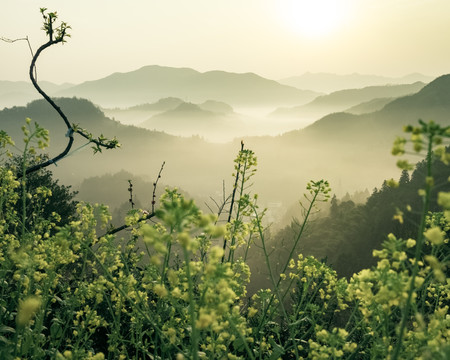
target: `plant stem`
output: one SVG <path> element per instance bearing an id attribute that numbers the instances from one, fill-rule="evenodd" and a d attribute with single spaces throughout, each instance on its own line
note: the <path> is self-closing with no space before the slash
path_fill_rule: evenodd
<path id="1" fill-rule="evenodd" d="M 397 360 L 400 353 L 405 329 L 411 307 L 412 296 L 415 289 L 415 281 L 419 268 L 419 262 L 424 242 L 424 233 L 426 222 L 426 218 L 428 213 L 430 202 L 430 198 L 432 186 L 429 181 L 426 181 L 425 188 L 425 193 L 423 206 L 421 220 L 418 232 L 417 242 L 415 254 L 414 266 L 413 268 L 409 287 L 407 300 L 404 308 L 402 314 L 398 338 L 392 358 L 392 360 Z M 426 161 L 427 167 L 427 178 L 431 178 L 432 174 L 432 157 L 433 133 L 430 133 L 428 140 L 428 145 Z"/>
<path id="2" fill-rule="evenodd" d="M 239 176 L 241 164 L 239 163 L 238 162 L 238 167 L 236 171 L 236 177 L 234 186 L 232 194 L 230 208 L 228 216 L 227 223 L 230 223 L 234 204 L 238 181 L 239 181 Z M 223 255 L 221 261 L 223 263 L 225 259 L 225 254 L 227 242 L 225 238 L 224 240 L 223 247 Z M 244 148 L 244 144 L 245 143 L 241 142 L 241 148 L 240 152 L 242 152 Z"/>
<path id="3" fill-rule="evenodd" d="M 192 334 L 191 343 L 191 354 L 193 359 L 196 360 L 198 359 L 198 337 L 196 325 L 195 304 L 193 286 L 192 278 L 190 272 L 190 265 L 189 252 L 185 248 L 183 249 L 186 267 L 186 275 L 188 280 L 189 302 L 189 309 L 191 321 Z"/>

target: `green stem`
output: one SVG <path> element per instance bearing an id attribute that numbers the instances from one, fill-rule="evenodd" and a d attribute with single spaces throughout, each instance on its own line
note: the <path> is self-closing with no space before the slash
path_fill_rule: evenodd
<path id="1" fill-rule="evenodd" d="M 426 180 L 425 190 L 425 194 L 420 225 L 419 227 L 418 236 L 415 254 L 415 260 L 409 287 L 407 299 L 404 309 L 403 309 L 398 338 L 392 358 L 392 360 L 397 360 L 400 354 L 404 333 L 404 332 L 411 308 L 412 297 L 415 290 L 415 280 L 419 270 L 419 263 L 424 242 L 424 232 L 426 223 L 426 219 L 430 204 L 430 198 L 432 185 Z M 432 147 L 434 134 L 430 134 L 428 140 L 428 145 L 426 161 L 427 167 L 427 178 L 432 177 Z"/>
<path id="2" fill-rule="evenodd" d="M 26 176 L 25 172 L 27 165 L 27 158 L 28 144 L 28 140 L 25 144 L 25 149 L 23 153 L 22 168 L 22 173 L 24 174 L 21 180 L 22 190 L 22 219 L 21 234 L 23 240 L 25 233 L 26 229 L 25 225 L 26 221 L 26 197 L 27 199 Z"/>
<path id="3" fill-rule="evenodd" d="M 314 193 L 313 199 L 310 202 L 310 204 L 306 212 L 302 225 L 291 249 L 290 253 L 282 270 L 281 275 L 285 273 L 289 265 L 289 263 L 294 253 L 298 243 L 303 233 L 315 202 L 320 192 L 321 188 L 318 188 Z M 267 308 L 265 310 L 257 329 L 258 334 L 264 322 L 266 320 L 267 312 L 271 305 L 274 299 L 274 295 L 272 295 L 269 301 Z M 278 289 L 280 283 L 282 279 L 280 277 L 274 288 Z M 290 289 L 288 287 L 287 291 Z"/>
<path id="4" fill-rule="evenodd" d="M 228 216 L 227 223 L 230 223 L 235 199 L 235 196 L 239 179 L 239 176 L 241 164 L 240 162 L 236 170 L 236 177 L 234 186 L 231 199 L 230 210 Z M 225 259 L 225 254 L 227 243 L 226 237 L 224 240 L 223 247 L 223 254 L 221 262 L 223 263 Z M 245 143 L 241 142 L 241 150 L 240 152 L 241 154 L 244 148 L 244 144 Z"/>
<path id="5" fill-rule="evenodd" d="M 239 196 L 238 207 L 236 215 L 236 220 L 234 228 L 232 234 L 231 242 L 230 243 L 230 249 L 228 258 L 228 262 L 229 262 L 233 263 L 234 259 L 234 254 L 235 250 L 233 248 L 235 245 L 236 240 L 235 235 L 237 229 L 236 229 L 241 212 L 241 200 L 243 196 L 244 191 L 244 187 L 246 179 L 245 175 L 247 170 L 248 163 L 246 158 L 243 166 Z M 228 222 L 232 221 L 230 217 Z M 230 210 L 230 214 L 231 216 L 231 212 Z"/>
<path id="6" fill-rule="evenodd" d="M 191 343 L 191 354 L 194 360 L 198 360 L 198 337 L 196 325 L 195 307 L 195 303 L 192 278 L 190 272 L 190 265 L 189 252 L 185 248 L 183 249 L 186 267 L 186 274 L 188 281 L 189 303 L 189 309 L 191 321 L 192 334 Z"/>

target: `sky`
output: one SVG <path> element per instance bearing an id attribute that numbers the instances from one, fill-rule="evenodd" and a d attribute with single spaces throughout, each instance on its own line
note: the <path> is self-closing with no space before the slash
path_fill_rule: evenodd
<path id="1" fill-rule="evenodd" d="M 274 80 L 310 72 L 328 72 L 340 74 L 360 73 L 393 76 L 401 76 L 415 72 L 435 76 L 450 72 L 450 0 L 128 0 L 3 0 L 0 15 L 0 37 L 12 39 L 28 37 L 34 51 L 45 41 L 39 8 L 45 7 L 58 13 L 59 18 L 71 25 L 70 36 L 66 44 L 52 47 L 42 54 L 37 64 L 39 79 L 59 83 L 79 83 L 104 77 L 116 72 L 128 72 L 147 65 L 156 65 L 176 67 L 189 67 L 199 71 L 220 70 L 243 73 L 249 71 Z M 28 69 L 31 57 L 28 45 L 23 41 L 8 43 L 0 41 L 0 80 L 28 81 Z"/>

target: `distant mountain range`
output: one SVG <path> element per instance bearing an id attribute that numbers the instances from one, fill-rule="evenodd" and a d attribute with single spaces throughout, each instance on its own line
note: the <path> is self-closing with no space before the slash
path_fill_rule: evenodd
<path id="1" fill-rule="evenodd" d="M 417 73 L 416 73 L 397 78 L 374 75 L 359 74 L 357 73 L 345 75 L 340 75 L 329 73 L 313 73 L 307 72 L 302 75 L 290 77 L 278 80 L 279 83 L 303 89 L 307 89 L 319 92 L 330 93 L 338 90 L 360 88 L 370 86 L 396 84 L 408 84 L 416 82 L 422 82 L 427 83 L 433 80 L 435 78 Z"/>
<path id="2" fill-rule="evenodd" d="M 320 117 L 333 112 L 339 112 L 368 101 L 372 101 L 375 99 L 387 97 L 391 98 L 408 95 L 416 92 L 422 89 L 426 85 L 421 82 L 416 82 L 412 84 L 398 85 L 370 86 L 359 89 L 349 89 L 337 91 L 327 95 L 323 95 L 318 97 L 308 104 L 289 108 L 279 108 L 271 114 L 274 116 L 305 117 L 313 117 L 320 118 Z M 375 107 L 374 110 L 380 109 Z"/>
<path id="3" fill-rule="evenodd" d="M 291 203 L 293 198 L 300 198 L 307 180 L 324 178 L 330 180 L 334 192 L 379 187 L 384 179 L 401 176 L 395 165 L 396 159 L 389 154 L 394 137 L 401 134 L 403 125 L 417 123 L 417 119 L 432 120 L 450 125 L 450 75 L 443 75 L 413 94 L 395 99 L 384 106 L 381 110 L 361 115 L 338 113 L 327 115 L 306 128 L 289 132 L 279 136 L 247 137 L 242 138 L 246 147 L 254 150 L 258 157 L 258 172 L 254 179 L 254 191 L 260 193 L 266 202 L 275 201 Z M 135 174 L 141 174 L 154 178 L 162 162 L 166 161 L 163 179 L 166 185 L 179 186 L 193 194 L 221 196 L 222 180 L 226 179 L 228 191 L 232 188 L 230 175 L 233 170 L 233 160 L 240 147 L 240 138 L 226 144 L 207 143 L 198 137 L 183 138 L 131 126 L 123 125 L 106 117 L 100 109 L 87 100 L 71 98 L 56 100 L 62 109 L 66 112 L 71 122 L 77 123 L 96 135 L 117 136 L 122 145 L 121 149 L 94 155 L 85 146 L 86 140 L 78 138 L 69 156 L 52 169 L 61 180 L 75 185 L 87 177 L 117 172 L 123 169 Z M 58 153 L 66 143 L 66 130 L 62 122 L 48 104 L 40 100 L 31 103 L 26 107 L 16 107 L 0 111 L 1 128 L 11 134 L 20 148 L 21 128 L 28 116 L 50 130 L 52 154 Z M 183 104 L 177 111 L 205 111 L 199 105 Z"/>
<path id="4" fill-rule="evenodd" d="M 276 105 L 302 104 L 310 101 L 320 94 L 309 90 L 302 90 L 267 79 L 252 73 L 239 74 L 221 71 L 211 71 L 202 73 L 189 68 L 175 68 L 152 65 L 128 73 L 116 73 L 102 79 L 85 82 L 59 92 L 58 96 L 74 96 L 86 98 L 104 107 L 128 107 L 142 103 L 150 103 L 166 97 L 178 97 L 184 101 L 197 103 L 212 99 L 225 102 L 234 105 L 258 106 L 271 104 Z"/>

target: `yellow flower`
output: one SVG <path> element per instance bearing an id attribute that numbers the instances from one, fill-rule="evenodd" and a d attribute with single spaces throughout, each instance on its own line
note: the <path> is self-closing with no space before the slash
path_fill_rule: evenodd
<path id="1" fill-rule="evenodd" d="M 254 316 L 259 311 L 256 308 L 250 307 L 248 309 L 248 317 L 250 318 Z"/>
<path id="2" fill-rule="evenodd" d="M 427 239 L 434 245 L 439 245 L 443 244 L 444 240 L 444 234 L 439 227 L 435 227 L 428 229 L 424 234 Z"/>
<path id="3" fill-rule="evenodd" d="M 413 239 L 409 238 L 406 242 L 406 246 L 409 248 L 411 248 L 415 246 L 416 245 L 416 241 Z"/>
<path id="4" fill-rule="evenodd" d="M 167 289 L 161 284 L 156 284 L 154 287 L 154 291 L 159 297 L 164 298 L 168 293 Z"/>
<path id="5" fill-rule="evenodd" d="M 211 314 L 201 313 L 200 313 L 199 317 L 196 323 L 197 328 L 202 329 L 203 329 L 209 326 L 213 321 L 213 317 Z"/>
<path id="6" fill-rule="evenodd" d="M 450 192 L 439 192 L 438 195 L 438 204 L 443 207 L 442 208 L 446 209 L 450 209 Z"/>
<path id="7" fill-rule="evenodd" d="M 17 324 L 20 326 L 27 326 L 34 316 L 35 316 L 41 305 L 41 299 L 34 296 L 30 296 L 19 304 L 18 314 L 16 318 Z"/>

